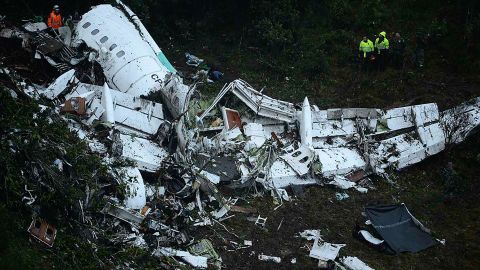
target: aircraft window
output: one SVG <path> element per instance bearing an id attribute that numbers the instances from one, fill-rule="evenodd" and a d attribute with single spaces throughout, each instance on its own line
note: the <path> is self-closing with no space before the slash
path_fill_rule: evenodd
<path id="1" fill-rule="evenodd" d="M 112 44 L 109 49 L 111 51 L 112 51 L 118 46 L 116 44 Z"/>
<path id="2" fill-rule="evenodd" d="M 103 36 L 100 40 L 101 43 L 105 43 L 108 39 L 108 37 L 107 36 Z"/>
<path id="3" fill-rule="evenodd" d="M 85 30 L 87 28 L 92 24 L 89 22 L 85 22 L 87 23 L 83 24 L 83 26 L 82 26 Z"/>
<path id="4" fill-rule="evenodd" d="M 95 35 L 99 33 L 99 30 L 98 29 L 94 29 L 91 33 L 93 35 Z"/>
<path id="5" fill-rule="evenodd" d="M 120 58 L 121 57 L 125 55 L 125 53 L 123 50 L 118 52 L 117 51 L 116 56 Z"/>

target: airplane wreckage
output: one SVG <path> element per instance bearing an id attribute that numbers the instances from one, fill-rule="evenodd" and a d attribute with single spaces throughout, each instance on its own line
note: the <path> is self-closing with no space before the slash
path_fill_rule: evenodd
<path id="1" fill-rule="evenodd" d="M 213 250 L 207 239 L 185 251 L 166 247 L 170 241 L 186 243 L 190 240 L 173 224 L 163 223 L 162 210 L 151 202 L 154 197 L 164 197 L 163 206 L 180 215 L 183 207 L 179 200 L 188 197 L 196 198 L 190 208 L 198 208 L 198 216 L 189 218 L 189 226 L 207 226 L 227 218 L 236 201 L 222 197 L 216 186 L 224 184 L 234 188 L 256 187 L 266 190 L 279 200 L 289 200 L 287 186 L 330 184 L 343 189 L 354 189 L 365 193 L 372 184 L 367 176 L 375 174 L 388 178 L 388 170 L 399 170 L 419 162 L 444 150 L 447 145 L 460 143 L 477 129 L 480 123 L 480 97 L 445 111 L 440 111 L 435 103 L 415 105 L 385 110 L 373 108 L 348 108 L 322 109 L 310 104 L 307 98 L 299 105 L 265 96 L 240 78 L 225 85 L 213 100 L 206 101 L 199 98 L 195 85 L 186 85 L 135 14 L 119 0 L 116 5 L 99 5 L 92 8 L 71 28 L 60 29 L 57 36 L 49 35 L 45 23 L 26 23 L 23 28 L 1 27 L 0 36 L 4 38 L 20 39 L 24 48 L 32 51 L 36 58 L 44 60 L 63 74 L 47 87 L 27 83 L 11 69 L 1 68 L 0 72 L 14 79 L 26 95 L 35 99 L 45 98 L 53 101 L 55 113 L 61 115 L 71 130 L 88 143 L 91 151 L 99 154 L 107 164 L 117 160 L 130 160 L 132 165 L 111 169 L 119 183 L 127 185 L 129 192 L 124 201 L 111 197 L 102 212 L 135 229 L 136 233 L 126 235 L 123 241 L 142 247 L 151 249 L 153 256 L 173 256 L 194 267 L 207 268 L 207 261 L 218 266 L 221 260 L 215 252 L 200 252 L 194 249 Z M 157 238 L 154 244 L 148 244 L 137 229 L 145 225 Z M 163 184 L 154 185 L 144 182 L 144 173 L 159 173 Z M 100 125 L 108 129 L 108 135 L 99 139 L 94 128 Z M 51 246 L 55 236 L 51 234 L 35 237 Z M 150 101 L 148 95 L 159 93 L 162 102 Z M 277 257 L 261 255 L 259 259 L 277 261 Z M 213 202 L 217 205 L 213 211 L 208 212 L 205 207 Z M 357 262 L 357 257 L 347 257 L 342 261 Z M 333 259 L 325 256 L 311 256 L 321 260 Z M 94 70 L 94 66 L 101 67 L 100 77 Z M 261 225 L 266 221 L 259 216 L 256 222 Z M 320 241 L 319 233 L 310 240 Z M 35 231 L 34 220 L 29 230 Z M 37 231 L 48 225 L 42 223 Z M 73 113 L 77 118 L 65 117 Z M 372 269 L 366 266 L 354 269 Z"/>

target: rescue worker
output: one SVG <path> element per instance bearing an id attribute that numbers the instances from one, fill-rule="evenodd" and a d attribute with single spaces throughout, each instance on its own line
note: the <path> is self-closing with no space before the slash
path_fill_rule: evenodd
<path id="1" fill-rule="evenodd" d="M 385 70 L 385 66 L 387 61 L 389 45 L 389 41 L 386 37 L 386 32 L 382 31 L 379 35 L 377 39 L 375 41 L 375 46 L 376 52 L 377 64 L 378 70 L 382 70 L 381 71 Z"/>
<path id="2" fill-rule="evenodd" d="M 392 56 L 393 64 L 395 68 L 399 69 L 403 68 L 404 55 L 405 47 L 406 47 L 404 39 L 401 37 L 400 33 L 395 33 L 394 39 L 392 45 Z"/>
<path id="3" fill-rule="evenodd" d="M 359 45 L 359 55 L 361 60 L 362 66 L 362 70 L 365 71 L 369 71 L 370 69 L 370 63 L 373 51 L 374 51 L 374 46 L 373 41 L 369 40 L 365 35 Z"/>
<path id="4" fill-rule="evenodd" d="M 62 18 L 60 12 L 60 8 L 58 5 L 54 5 L 52 11 L 49 16 L 47 22 L 49 28 L 56 30 L 59 28 L 63 26 Z"/>

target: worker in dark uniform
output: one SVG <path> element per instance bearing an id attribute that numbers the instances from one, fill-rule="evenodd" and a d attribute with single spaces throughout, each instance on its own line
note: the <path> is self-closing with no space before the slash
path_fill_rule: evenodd
<path id="1" fill-rule="evenodd" d="M 393 64 L 396 69 L 401 69 L 403 68 L 404 58 L 405 49 L 406 45 L 404 40 L 399 33 L 396 33 L 393 40 L 392 47 L 392 58 Z"/>

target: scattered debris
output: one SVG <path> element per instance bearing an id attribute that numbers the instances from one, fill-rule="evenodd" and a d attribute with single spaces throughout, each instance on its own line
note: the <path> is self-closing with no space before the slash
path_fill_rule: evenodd
<path id="1" fill-rule="evenodd" d="M 255 222 L 255 226 L 256 225 L 260 227 L 265 227 L 265 226 L 267 219 L 268 218 L 262 218 L 259 214 Z"/>
<path id="2" fill-rule="evenodd" d="M 182 259 L 184 261 L 192 266 L 197 268 L 206 269 L 208 266 L 207 262 L 209 258 L 202 256 L 196 256 L 186 251 L 183 251 L 165 247 L 161 247 L 153 251 L 152 255 L 159 257 L 178 257 Z"/>
<path id="3" fill-rule="evenodd" d="M 279 257 L 271 256 L 260 254 L 259 253 L 258 258 L 259 260 L 264 261 L 269 261 L 277 263 L 281 263 L 281 258 Z"/>
<path id="4" fill-rule="evenodd" d="M 344 257 L 339 260 L 350 270 L 374 270 L 374 269 L 370 267 L 362 261 L 356 257 L 355 257 L 347 256 L 349 257 Z"/>
<path id="5" fill-rule="evenodd" d="M 79 200 L 81 222 L 92 223 L 91 211 L 84 210 L 91 204 L 90 190 L 101 190 L 108 202 L 101 211 L 113 232 L 110 241 L 145 248 L 156 257 L 176 257 L 194 267 L 207 268 L 209 262 L 221 270 L 221 259 L 207 238 L 196 243 L 188 234 L 188 228 L 199 226 L 218 226 L 239 239 L 222 221 L 234 217 L 230 212 L 258 215 L 247 217 L 264 229 L 267 219 L 259 215 L 257 209 L 235 205 L 238 198 L 226 199 L 216 187 L 225 184 L 232 188 L 249 188 L 258 192 L 269 191 L 279 207 L 291 199 L 285 188 L 290 186 L 295 194 L 303 193 L 303 186 L 330 184 L 342 189 L 352 189 L 365 194 L 371 186 L 368 176 L 374 174 L 385 176 L 388 168 L 399 170 L 419 162 L 444 150 L 448 145 L 461 142 L 478 130 L 480 123 L 480 97 L 445 111 L 439 111 L 437 104 L 431 103 L 384 110 L 375 108 L 337 108 L 321 110 L 305 97 L 302 104 L 295 104 L 270 97 L 255 89 L 245 81 L 238 79 L 225 85 L 213 100 L 202 100 L 195 85 L 186 85 L 136 15 L 120 1 L 114 5 L 104 4 L 92 7 L 73 28 L 71 39 L 58 39 L 49 35 L 44 24 L 27 24 L 22 28 L 5 28 L 0 31 L 1 37 L 20 39 L 24 48 L 62 73 L 50 85 L 40 86 L 29 83 L 11 69 L 0 68 L 1 75 L 10 77 L 15 86 L 10 96 L 35 99 L 42 103 L 47 99 L 52 101 L 52 111 L 108 165 L 113 182 L 104 186 L 90 187 L 85 200 Z M 358 236 L 374 245 L 387 245 L 394 252 L 418 252 L 437 243 L 426 228 L 402 205 L 365 207 L 366 214 L 373 227 L 383 239 L 378 239 L 366 230 L 358 230 Z M 326 267 L 336 259 L 343 244 L 331 244 L 323 240 L 319 230 L 305 230 L 299 236 L 314 242 L 309 256 L 318 259 L 320 267 Z M 51 247 L 56 237 L 56 228 L 36 217 L 28 229 L 29 233 L 43 243 Z M 346 257 L 340 260 L 351 269 L 372 269 L 355 257 Z M 37 203 L 36 196 L 25 184 L 23 200 L 30 207 Z M 186 52 L 187 65 L 198 67 L 205 61 Z M 67 171 L 68 163 L 60 157 L 53 164 L 60 172 Z M 282 258 L 260 254 L 258 260 L 280 263 Z M 253 242 L 245 239 L 243 244 L 231 244 L 236 249 L 251 247 Z M 350 198 L 346 192 L 336 192 L 336 199 L 340 201 Z M 224 74 L 215 69 L 210 75 L 218 79 Z M 104 190 L 117 188 L 126 192 L 109 193 Z M 282 219 L 276 231 L 284 224 Z"/>
<path id="6" fill-rule="evenodd" d="M 327 242 L 320 243 L 316 240 L 310 252 L 309 256 L 320 260 L 325 261 L 335 260 L 341 248 L 345 246 L 345 244 L 337 244 L 325 243 Z"/>
<path id="7" fill-rule="evenodd" d="M 335 195 L 336 199 L 339 201 L 341 201 L 349 198 L 350 196 L 346 193 L 345 192 L 341 193 L 337 192 Z"/>

